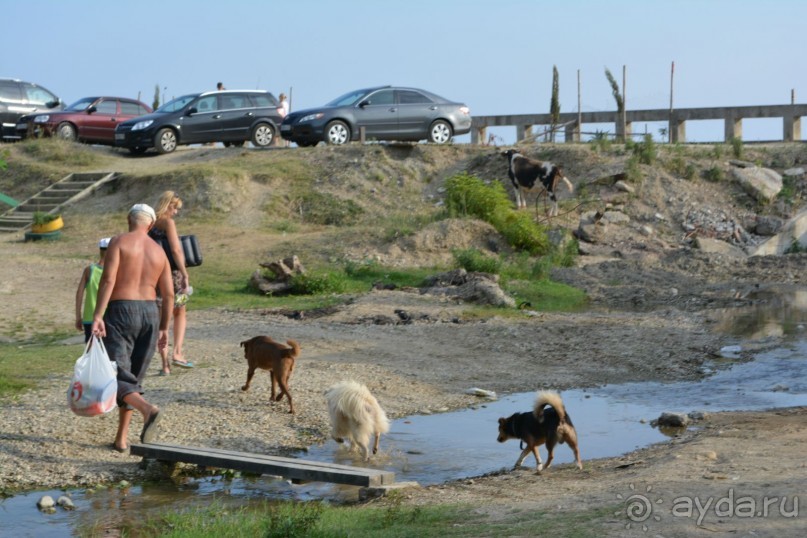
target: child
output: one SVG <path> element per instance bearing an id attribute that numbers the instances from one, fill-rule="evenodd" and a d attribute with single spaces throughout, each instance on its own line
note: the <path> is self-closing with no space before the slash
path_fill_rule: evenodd
<path id="1" fill-rule="evenodd" d="M 84 330 L 85 338 L 85 343 L 89 340 L 92 334 L 92 326 L 93 314 L 95 309 L 98 289 L 103 269 L 105 254 L 111 238 L 104 238 L 99 241 L 100 254 L 98 263 L 93 263 L 86 267 L 84 270 L 76 292 L 76 320 L 75 325 L 77 330 Z M 82 311 L 82 300 L 83 299 L 84 307 Z"/>

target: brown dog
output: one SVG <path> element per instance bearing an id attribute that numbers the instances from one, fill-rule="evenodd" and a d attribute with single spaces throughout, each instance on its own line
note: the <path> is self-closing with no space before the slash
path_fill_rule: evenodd
<path id="1" fill-rule="evenodd" d="M 552 391 L 542 391 L 538 395 L 532 412 L 516 413 L 509 417 L 499 419 L 499 434 L 497 440 L 502 443 L 510 439 L 518 439 L 526 446 L 522 451 L 515 465 L 517 469 L 529 454 L 533 452 L 537 465 L 537 470 L 539 474 L 550 466 L 553 459 L 553 451 L 557 443 L 567 443 L 574 452 L 577 466 L 581 471 L 583 467 L 579 452 L 577 434 L 570 417 L 566 411 L 560 395 Z M 548 458 L 546 464 L 542 463 L 539 453 L 538 447 L 543 444 L 547 446 Z"/>
<path id="2" fill-rule="evenodd" d="M 248 390 L 256 369 L 270 370 L 272 383 L 271 392 L 271 400 L 280 401 L 285 393 L 289 401 L 290 413 L 294 413 L 293 401 L 289 389 L 289 383 L 296 359 L 300 352 L 300 345 L 294 340 L 287 340 L 287 345 L 274 341 L 270 336 L 257 336 L 239 344 L 245 348 L 245 357 L 248 362 L 247 382 L 242 388 L 243 392 Z M 276 395 L 276 385 L 280 386 L 280 392 Z"/>

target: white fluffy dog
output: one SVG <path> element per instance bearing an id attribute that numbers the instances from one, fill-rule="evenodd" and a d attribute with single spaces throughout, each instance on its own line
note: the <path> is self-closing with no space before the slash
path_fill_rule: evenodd
<path id="1" fill-rule="evenodd" d="M 351 442 L 351 449 L 358 446 L 361 450 L 364 461 L 369 461 L 369 443 L 371 436 L 375 436 L 372 453 L 377 454 L 381 434 L 389 432 L 389 421 L 384 411 L 366 386 L 356 381 L 342 381 L 327 389 L 325 393 L 331 420 L 332 436 L 336 442 L 342 443 L 346 439 Z"/>

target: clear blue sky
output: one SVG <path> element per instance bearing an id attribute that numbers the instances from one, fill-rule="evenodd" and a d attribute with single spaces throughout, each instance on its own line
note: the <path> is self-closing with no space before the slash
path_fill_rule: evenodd
<path id="1" fill-rule="evenodd" d="M 604 71 L 607 66 L 621 84 L 623 65 L 627 67 L 626 108 L 668 108 L 670 99 L 670 65 L 675 62 L 674 103 L 676 107 L 788 104 L 792 88 L 798 102 L 807 102 L 807 78 L 804 27 L 807 16 L 807 0 L 408 0 L 396 3 L 383 0 L 226 0 L 0 0 L 3 28 L 0 34 L 0 75 L 40 83 L 69 103 L 87 95 L 104 94 L 138 97 L 151 104 L 157 83 L 169 97 L 213 88 L 221 80 L 229 89 L 262 88 L 277 94 L 292 87 L 292 110 L 317 106 L 349 90 L 372 85 L 390 84 L 421 87 L 470 105 L 472 114 L 483 115 L 549 112 L 553 64 L 559 69 L 561 111 L 577 111 L 577 71 L 582 75 L 582 111 L 613 110 L 615 105 Z M 780 120 L 754 120 L 743 123 L 746 139 L 768 129 L 781 136 Z M 722 136 L 721 123 L 700 130 Z M 688 126 L 687 134 L 691 140 L 697 131 Z"/>

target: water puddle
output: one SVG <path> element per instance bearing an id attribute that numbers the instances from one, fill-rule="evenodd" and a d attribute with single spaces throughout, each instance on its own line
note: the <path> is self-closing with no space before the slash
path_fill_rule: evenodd
<path id="1" fill-rule="evenodd" d="M 667 383 L 629 383 L 561 393 L 577 430 L 582 460 L 615 456 L 667 439 L 666 435 L 648 424 L 664 411 L 683 412 L 699 411 L 752 410 L 807 405 L 807 340 L 803 340 L 807 321 L 807 291 L 802 289 L 780 294 L 761 294 L 752 308 L 730 310 L 720 316 L 721 329 L 740 338 L 801 335 L 802 340 L 787 339 L 783 347 L 755 356 L 753 362 L 728 363 L 702 381 Z M 292 486 L 286 481 L 267 478 L 185 478 L 181 483 L 146 484 L 121 490 L 116 488 L 88 493 L 78 489 L 71 494 L 77 510 L 46 515 L 37 511 L 36 502 L 45 493 L 57 499 L 62 491 L 41 491 L 0 500 L 0 536 L 60 537 L 72 534 L 85 534 L 88 529 L 120 528 L 125 521 L 138 521 L 166 510 L 181 511 L 191 507 L 207 506 L 214 497 L 218 502 L 240 505 L 268 499 L 304 500 L 322 498 L 339 501 L 354 500 L 358 488 L 319 484 Z M 368 465 L 395 472 L 397 481 L 413 481 L 427 485 L 484 474 L 513 466 L 520 452 L 518 441 L 497 442 L 497 418 L 532 409 L 535 393 L 504 395 L 499 401 L 481 402 L 469 410 L 426 416 L 414 416 L 394 421 L 390 433 L 381 439 L 381 453 Z M 299 458 L 364 466 L 332 441 L 299 454 Z M 573 462 L 572 451 L 564 444 L 555 450 L 555 465 Z M 531 456 L 524 464 L 534 466 Z"/>

